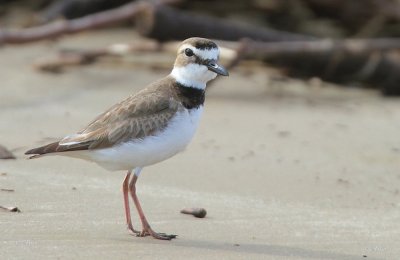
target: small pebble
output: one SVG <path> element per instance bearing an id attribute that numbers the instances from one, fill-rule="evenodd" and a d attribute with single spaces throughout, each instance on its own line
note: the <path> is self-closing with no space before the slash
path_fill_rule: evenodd
<path id="1" fill-rule="evenodd" d="M 1 145 L 0 146 L 0 159 L 15 159 L 16 157 L 5 147 Z"/>

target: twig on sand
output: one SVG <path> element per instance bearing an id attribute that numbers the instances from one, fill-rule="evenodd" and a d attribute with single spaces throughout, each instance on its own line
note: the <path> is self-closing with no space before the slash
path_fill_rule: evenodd
<path id="1" fill-rule="evenodd" d="M 186 208 L 179 211 L 183 214 L 189 214 L 194 216 L 198 218 L 204 218 L 206 216 L 207 212 L 204 208 Z"/>
<path id="2" fill-rule="evenodd" d="M 13 192 L 16 190 L 13 189 L 1 188 L 0 191 L 9 192 Z"/>
<path id="3" fill-rule="evenodd" d="M 0 206 L 0 209 L 6 211 L 11 212 L 15 212 L 19 213 L 21 212 L 19 208 L 17 207 L 8 207 Z"/>

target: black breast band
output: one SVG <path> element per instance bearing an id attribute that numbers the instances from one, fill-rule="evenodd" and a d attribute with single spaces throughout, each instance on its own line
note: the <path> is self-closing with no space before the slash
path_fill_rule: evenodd
<path id="1" fill-rule="evenodd" d="M 181 100 L 184 107 L 188 109 L 197 108 L 204 104 L 205 98 L 205 90 L 195 88 L 186 86 L 177 82 L 176 81 L 175 85 L 178 90 L 178 96 Z"/>

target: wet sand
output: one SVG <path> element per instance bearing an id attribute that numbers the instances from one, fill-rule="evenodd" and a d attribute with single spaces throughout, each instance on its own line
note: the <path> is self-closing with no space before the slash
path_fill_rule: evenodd
<path id="1" fill-rule="evenodd" d="M 0 160 L 0 188 L 16 190 L 12 192 L 0 191 L 0 206 L 18 206 L 22 213 L 0 212 L 0 259 L 125 259 L 129 258 L 152 259 L 397 259 L 400 254 L 400 100 L 382 98 L 376 91 L 335 87 L 314 81 L 306 82 L 277 78 L 271 70 L 257 66 L 241 66 L 231 71 L 231 76 L 217 81 L 207 92 L 205 112 L 194 140 L 185 152 L 165 162 L 144 169 L 138 183 L 138 193 L 147 216 L 154 230 L 179 235 L 174 241 L 157 241 L 151 238 L 139 238 L 129 235 L 125 227 L 121 187 L 124 172 L 108 172 L 94 164 L 79 160 L 57 156 L 25 161 L 24 151 L 78 130 L 100 113 L 115 103 L 169 72 L 161 69 L 154 70 L 133 61 L 155 59 L 173 62 L 174 57 L 162 54 L 127 58 L 123 64 L 112 59 L 105 59 L 96 65 L 67 69 L 65 73 L 56 75 L 39 73 L 31 68 L 32 61 L 61 47 L 102 46 L 108 43 L 137 39 L 131 31 L 113 30 L 77 35 L 56 43 L 41 43 L 24 46 L 3 47 L 0 51 L 0 143 L 13 151 L 18 160 Z M 199 219 L 178 213 L 184 207 L 205 207 L 208 213 L 207 218 Z M 132 211 L 135 228 L 140 227 L 136 212 Z"/>

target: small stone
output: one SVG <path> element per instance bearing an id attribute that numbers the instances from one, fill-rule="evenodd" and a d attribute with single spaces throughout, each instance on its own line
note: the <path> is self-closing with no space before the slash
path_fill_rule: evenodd
<path id="1" fill-rule="evenodd" d="M 14 159 L 16 158 L 8 149 L 1 145 L 0 146 L 0 159 Z"/>

